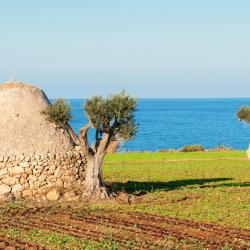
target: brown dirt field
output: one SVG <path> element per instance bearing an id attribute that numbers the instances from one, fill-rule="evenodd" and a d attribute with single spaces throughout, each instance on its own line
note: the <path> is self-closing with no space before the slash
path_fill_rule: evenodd
<path id="1" fill-rule="evenodd" d="M 2 235 L 0 235 L 0 249 L 10 250 L 14 250 L 18 249 L 23 250 L 46 250 L 46 249 L 37 245 L 31 243 L 25 242 L 19 239 L 16 239 L 14 240 L 6 236 Z"/>
<path id="2" fill-rule="evenodd" d="M 4 215 L 1 219 L 1 223 L 0 227 L 6 229 L 12 227 L 28 231 L 34 229 L 39 229 L 47 231 L 61 233 L 72 236 L 79 239 L 90 239 L 98 242 L 101 240 L 109 240 L 112 233 L 112 239 L 120 245 L 122 249 L 128 249 L 127 245 L 128 241 L 132 241 L 136 244 L 134 249 L 150 249 L 154 246 L 154 249 L 170 249 L 166 247 L 166 239 L 170 239 L 174 242 L 185 242 L 185 245 L 192 246 L 197 243 L 207 249 L 222 249 L 225 245 L 231 249 L 250 249 L 250 230 L 225 227 L 223 226 L 210 223 L 200 223 L 187 220 L 183 220 L 143 213 L 112 211 L 114 210 L 104 211 L 94 211 L 86 210 L 76 211 L 68 208 L 66 213 L 61 210 L 55 210 L 50 211 L 47 206 L 39 208 L 34 208 L 23 210 L 17 209 L 13 209 Z M 17 240 L 14 242 L 4 236 L 0 236 L 0 241 L 12 246 L 16 247 L 16 249 L 45 249 L 35 245 L 23 242 Z"/>

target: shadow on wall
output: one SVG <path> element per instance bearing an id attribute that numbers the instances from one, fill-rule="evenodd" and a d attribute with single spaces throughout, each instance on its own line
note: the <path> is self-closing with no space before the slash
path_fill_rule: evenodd
<path id="1" fill-rule="evenodd" d="M 232 178 L 208 178 L 204 179 L 188 179 L 180 180 L 165 182 L 143 182 L 129 181 L 125 183 L 115 182 L 110 184 L 109 186 L 112 191 L 123 191 L 130 194 L 138 195 L 142 195 L 148 193 L 146 192 L 163 191 L 169 191 L 178 189 L 186 186 L 190 186 L 190 188 L 196 188 L 195 184 L 196 185 L 200 188 L 214 187 L 223 186 L 233 187 L 242 186 L 250 186 L 250 182 L 238 183 L 230 183 L 214 184 L 214 182 L 219 182 L 233 180 Z"/>

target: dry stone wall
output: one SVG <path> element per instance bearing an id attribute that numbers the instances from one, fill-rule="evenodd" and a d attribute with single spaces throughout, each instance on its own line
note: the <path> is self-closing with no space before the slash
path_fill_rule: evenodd
<path id="1" fill-rule="evenodd" d="M 71 150 L 67 152 L 55 154 L 50 153 L 39 155 L 31 154 L 22 154 L 18 156 L 0 156 L 0 201 L 25 198 L 34 198 L 42 200 L 64 200 L 77 199 L 81 195 L 84 183 L 84 171 L 86 163 L 86 160 L 80 152 Z"/>

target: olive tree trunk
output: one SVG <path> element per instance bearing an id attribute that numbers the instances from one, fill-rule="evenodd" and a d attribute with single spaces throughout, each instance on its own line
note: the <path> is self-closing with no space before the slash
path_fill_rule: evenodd
<path id="1" fill-rule="evenodd" d="M 103 161 L 105 155 L 110 141 L 110 137 L 108 133 L 103 133 L 102 139 L 96 141 L 92 147 L 88 147 L 87 133 L 88 129 L 93 125 L 87 124 L 84 128 L 80 129 L 79 134 L 79 142 L 84 153 L 87 157 L 87 163 L 85 175 L 85 194 L 90 197 L 99 198 L 107 198 L 108 194 L 106 189 L 102 181 L 102 173 L 101 169 Z"/>
<path id="2" fill-rule="evenodd" d="M 106 198 L 108 195 L 105 186 L 103 185 L 102 178 L 102 172 L 101 168 L 104 156 L 103 152 L 102 154 L 95 154 L 94 156 L 88 157 L 86 169 L 85 182 L 85 189 L 88 196 L 95 197 Z"/>

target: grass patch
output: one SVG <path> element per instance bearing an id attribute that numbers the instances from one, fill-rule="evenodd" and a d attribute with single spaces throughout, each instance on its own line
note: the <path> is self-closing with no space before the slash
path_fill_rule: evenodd
<path id="1" fill-rule="evenodd" d="M 204 222 L 213 222 L 235 227 L 250 228 L 250 194 L 250 162 L 246 160 L 223 160 L 226 158 L 246 158 L 245 152 L 241 151 L 231 151 L 227 152 L 205 152 L 183 153 L 120 153 L 107 156 L 103 171 L 105 182 L 115 191 L 122 191 L 126 192 L 133 197 L 131 205 L 116 205 L 115 209 L 138 211 L 171 216 L 181 218 L 191 219 Z M 168 162 L 157 162 L 158 160 L 175 159 L 178 161 Z M 181 161 L 184 159 L 198 159 L 194 161 Z M 108 164 L 111 162 L 116 164 Z"/>
<path id="2" fill-rule="evenodd" d="M 200 159 L 215 159 L 236 158 L 247 158 L 246 152 L 244 151 L 225 151 L 223 152 L 219 151 L 217 152 L 133 152 L 125 153 L 107 154 L 105 158 L 106 163 L 109 162 L 118 162 L 123 163 L 121 162 L 136 161 L 143 161 L 147 162 L 160 161 L 179 160 Z"/>
<path id="3" fill-rule="evenodd" d="M 110 250 L 115 250 L 119 249 L 119 245 L 113 241 L 111 236 L 110 240 L 100 240 L 100 242 L 96 242 L 91 240 L 81 240 L 76 238 L 69 235 L 65 235 L 57 233 L 44 231 L 35 229 L 27 231 L 23 231 L 22 229 L 11 228 L 2 231 L 5 235 L 13 239 L 20 239 L 23 241 L 33 243 L 46 248 L 51 249 L 67 249 L 76 250 L 80 249 L 89 250 L 101 249 Z"/>

